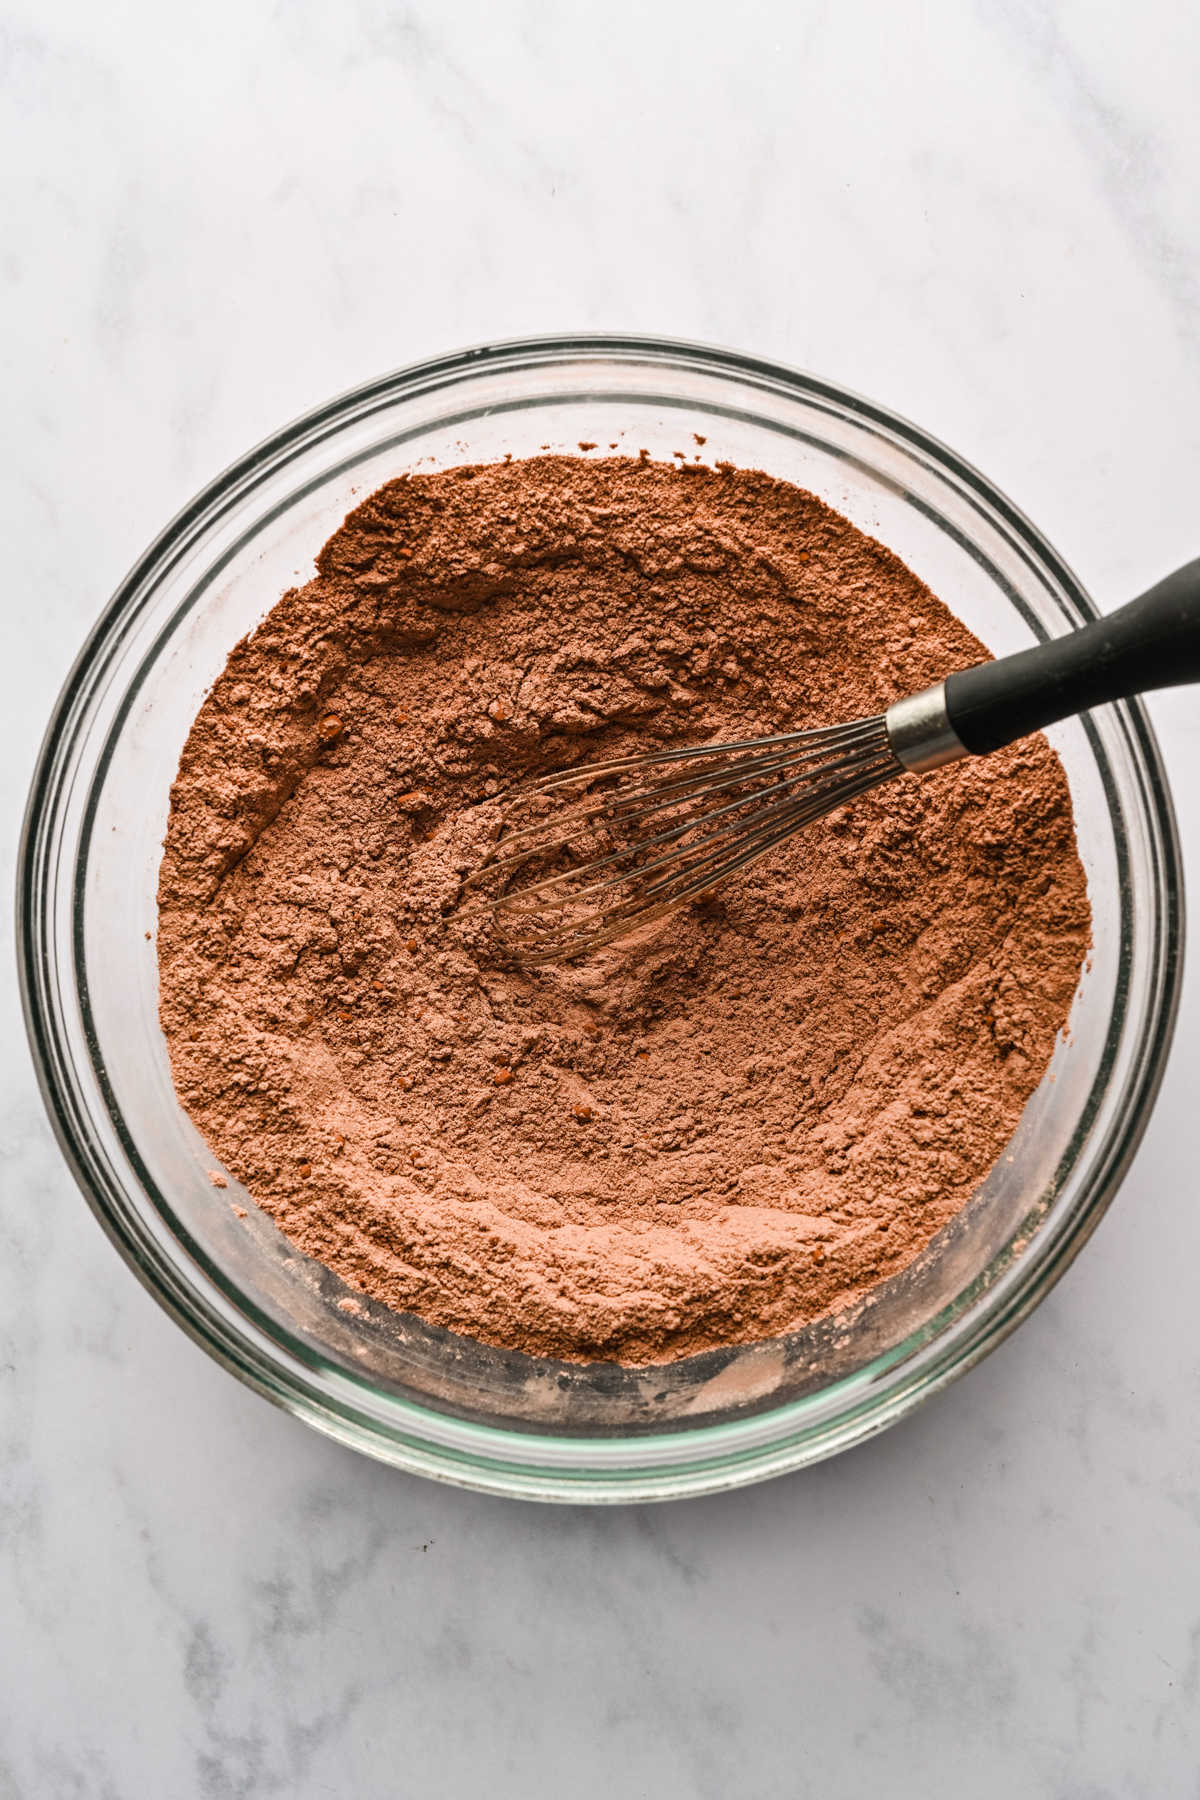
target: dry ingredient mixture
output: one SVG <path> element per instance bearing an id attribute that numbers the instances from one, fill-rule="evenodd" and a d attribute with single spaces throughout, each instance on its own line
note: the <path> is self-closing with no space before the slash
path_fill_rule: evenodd
<path id="1" fill-rule="evenodd" d="M 160 882 L 161 1013 L 179 1095 L 215 1154 L 299 1247 L 378 1300 L 484 1342 L 557 1358 L 645 1363 L 782 1333 L 846 1303 L 908 1263 L 970 1196 L 1009 1138 L 1064 1026 L 1089 939 L 1089 912 L 1064 771 L 1041 737 L 986 760 L 891 784 L 801 835 L 719 894 L 674 918 L 650 944 L 610 948 L 573 966 L 523 972 L 507 965 L 485 919 L 463 910 L 459 884 L 495 836 L 503 789 L 523 774 L 636 748 L 832 723 L 875 711 L 985 654 L 976 640 L 898 559 L 811 495 L 754 471 L 547 456 L 395 480 L 358 506 L 319 554 L 316 579 L 287 593 L 231 658 L 191 729 L 174 789 Z"/>

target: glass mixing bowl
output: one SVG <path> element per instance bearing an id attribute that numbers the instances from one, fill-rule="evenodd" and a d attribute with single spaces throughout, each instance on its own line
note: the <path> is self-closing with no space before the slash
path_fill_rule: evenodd
<path id="1" fill-rule="evenodd" d="M 259 447 L 214 482 L 168 526 L 124 582 L 81 651 L 50 724 L 31 792 L 19 873 L 20 955 L 28 1028 L 50 1117 L 82 1189 L 118 1248 L 151 1292 L 204 1347 L 252 1387 L 340 1441 L 412 1471 L 499 1493 L 570 1501 L 623 1501 L 695 1494 L 749 1482 L 823 1458 L 887 1426 L 990 1349 L 1048 1292 L 1105 1211 L 1143 1130 L 1164 1064 L 1179 988 L 1182 921 L 1181 861 L 1159 754 L 1140 705 L 1110 706 L 1050 733 L 1068 772 L 1094 912 L 1094 946 L 1064 1039 L 1005 1152 L 966 1208 L 909 1268 L 855 1308 L 785 1337 L 640 1370 L 561 1364 L 492 1349 L 367 1302 L 360 1317 L 339 1309 L 343 1283 L 295 1250 L 257 1208 L 242 1223 L 206 1174 L 212 1158 L 175 1097 L 158 1020 L 154 896 L 170 786 L 190 724 L 231 649 L 289 586 L 307 579 L 317 550 L 356 500 L 399 472 L 596 443 L 665 459 L 703 439 L 705 459 L 764 469 L 816 493 L 899 554 L 996 654 L 1014 650 L 1095 617 L 1093 605 L 1047 542 L 980 474 L 910 424 L 827 383 L 745 357 L 670 342 L 575 337 L 485 347 L 391 375 L 312 412 Z"/>

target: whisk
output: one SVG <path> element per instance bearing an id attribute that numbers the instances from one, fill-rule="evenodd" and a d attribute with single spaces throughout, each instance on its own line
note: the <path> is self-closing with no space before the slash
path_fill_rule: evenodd
<path id="1" fill-rule="evenodd" d="M 1051 642 L 952 674 L 937 685 L 895 702 L 884 713 L 837 726 L 659 751 L 562 769 L 525 785 L 509 798 L 500 835 L 489 856 L 465 885 L 482 893 L 514 955 L 528 965 L 567 960 L 644 930 L 751 865 L 805 826 L 896 776 L 925 773 L 969 755 L 982 756 L 1066 717 L 1106 702 L 1200 679 L 1200 562 L 1198 558 L 1112 614 Z"/>

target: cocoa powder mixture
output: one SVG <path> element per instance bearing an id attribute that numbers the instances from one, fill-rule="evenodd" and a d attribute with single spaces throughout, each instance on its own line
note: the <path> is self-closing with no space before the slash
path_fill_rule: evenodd
<path id="1" fill-rule="evenodd" d="M 159 889 L 161 1013 L 179 1095 L 215 1154 L 295 1243 L 365 1294 L 471 1337 L 543 1356 L 642 1363 L 782 1333 L 846 1303 L 909 1262 L 973 1192 L 1008 1140 L 1064 1026 L 1089 939 L 1089 908 L 1062 766 L 1041 737 L 987 759 L 892 783 L 807 831 L 711 899 L 675 917 L 649 945 L 610 948 L 574 966 L 521 972 L 506 965 L 484 919 L 463 911 L 459 883 L 495 836 L 502 792 L 517 776 L 628 749 L 832 723 L 875 711 L 986 653 L 898 558 L 809 494 L 755 472 L 548 456 L 395 480 L 361 504 L 319 554 L 316 579 L 289 592 L 233 654 L 191 730 L 174 788 Z"/>

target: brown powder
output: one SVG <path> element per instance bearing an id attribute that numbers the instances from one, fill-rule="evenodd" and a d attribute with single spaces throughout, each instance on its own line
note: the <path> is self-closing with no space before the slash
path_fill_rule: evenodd
<path id="1" fill-rule="evenodd" d="M 754 472 L 550 456 L 394 481 L 359 507 L 320 553 L 316 580 L 287 594 L 232 657 L 193 726 L 174 789 L 160 885 L 161 1014 L 179 1095 L 214 1151 L 295 1243 L 370 1296 L 486 1342 L 562 1358 L 653 1362 L 796 1328 L 902 1268 L 969 1197 L 1006 1143 L 1064 1025 L 1088 940 L 1089 914 L 1064 773 L 1044 740 L 877 791 L 794 840 L 735 884 L 674 919 L 649 946 L 610 949 L 575 966 L 519 974 L 495 953 L 486 924 L 459 906 L 460 881 L 494 836 L 504 787 L 525 773 L 631 748 L 832 723 L 870 712 L 982 656 L 981 647 L 899 560 L 810 495 Z"/>

